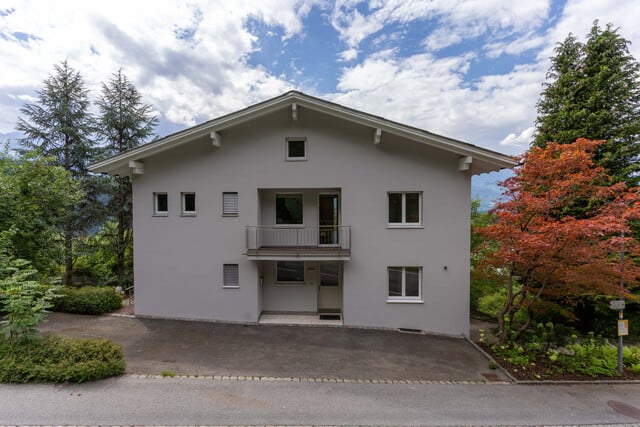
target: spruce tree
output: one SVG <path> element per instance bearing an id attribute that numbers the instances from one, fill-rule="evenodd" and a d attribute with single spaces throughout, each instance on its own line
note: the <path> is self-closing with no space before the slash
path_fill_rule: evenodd
<path id="1" fill-rule="evenodd" d="M 101 219 L 103 211 L 102 206 L 98 199 L 101 187 L 97 178 L 89 175 L 87 165 L 93 160 L 96 153 L 96 145 L 92 138 L 94 122 L 89 110 L 90 103 L 84 81 L 80 73 L 74 70 L 66 60 L 54 66 L 54 71 L 43 83 L 43 89 L 37 92 L 38 103 L 24 105 L 20 110 L 23 116 L 19 118 L 16 128 L 25 136 L 20 141 L 24 152 L 37 149 L 45 156 L 55 158 L 54 162 L 69 172 L 74 180 L 78 181 L 84 194 L 82 201 L 70 209 L 65 218 L 63 227 L 65 268 L 64 283 L 70 286 L 73 282 L 73 236 L 84 233 Z"/>
<path id="2" fill-rule="evenodd" d="M 108 83 L 103 83 L 101 96 L 96 103 L 100 113 L 97 123 L 98 132 L 106 143 L 105 148 L 106 154 L 113 155 L 121 153 L 138 146 L 152 136 L 157 122 L 151 106 L 142 103 L 141 96 L 135 87 L 119 69 Z M 119 285 L 123 285 L 127 276 L 125 258 L 127 248 L 131 242 L 132 234 L 131 182 L 128 176 L 119 176 L 114 178 L 115 182 L 115 188 L 112 195 L 112 211 L 117 220 L 117 235 L 115 240 L 116 264 L 116 273 Z"/>
<path id="3" fill-rule="evenodd" d="M 581 137 L 607 141 L 599 148 L 595 158 L 616 181 L 623 181 L 632 186 L 637 186 L 640 161 L 640 66 L 628 49 L 630 42 L 618 34 L 618 30 L 609 23 L 603 31 L 595 21 L 585 44 L 579 43 L 571 33 L 565 41 L 557 46 L 548 75 L 551 82 L 546 84 L 538 105 L 537 130 L 533 146 L 544 147 L 548 141 L 570 143 Z"/>

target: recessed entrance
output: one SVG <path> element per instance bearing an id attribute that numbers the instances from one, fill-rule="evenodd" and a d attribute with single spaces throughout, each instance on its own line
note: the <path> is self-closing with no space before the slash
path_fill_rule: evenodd
<path id="1" fill-rule="evenodd" d="M 338 262 L 319 262 L 318 311 L 320 319 L 333 320 L 340 320 L 342 311 L 342 263 Z"/>

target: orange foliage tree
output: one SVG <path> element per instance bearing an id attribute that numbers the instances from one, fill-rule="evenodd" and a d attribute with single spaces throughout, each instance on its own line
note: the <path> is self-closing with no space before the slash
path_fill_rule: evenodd
<path id="1" fill-rule="evenodd" d="M 639 255 L 637 242 L 629 236 L 628 220 L 638 218 L 640 210 L 640 194 L 637 188 L 627 189 L 624 183 L 613 183 L 602 167 L 596 165 L 591 158 L 602 141 L 579 139 L 571 144 L 548 143 L 543 149 L 535 147 L 521 157 L 514 176 L 502 182 L 504 199 L 494 207 L 495 222 L 479 230 L 489 246 L 484 248 L 484 260 L 478 267 L 506 289 L 507 297 L 505 305 L 498 315 L 500 338 L 503 342 L 508 339 L 509 325 L 513 325 L 514 315 L 521 310 L 527 312 L 526 321 L 515 329 L 515 339 L 528 328 L 535 314 L 535 308 L 549 301 L 570 301 L 574 298 L 587 295 L 626 295 L 631 286 L 635 286 L 640 275 L 640 268 L 636 262 L 626 262 L 622 269 L 618 259 L 623 243 L 627 256 L 632 259 Z M 621 275 L 628 287 L 623 294 L 620 289 Z"/>

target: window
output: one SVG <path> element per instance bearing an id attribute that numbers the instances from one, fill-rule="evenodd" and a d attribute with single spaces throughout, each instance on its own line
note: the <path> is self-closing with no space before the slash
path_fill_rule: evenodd
<path id="1" fill-rule="evenodd" d="M 302 138 L 288 138 L 286 141 L 286 160 L 293 161 L 306 160 L 306 139 Z"/>
<path id="2" fill-rule="evenodd" d="M 168 197 L 167 193 L 153 193 L 154 203 L 154 209 L 153 213 L 157 216 L 168 216 Z"/>
<path id="3" fill-rule="evenodd" d="M 412 302 L 414 301 L 421 302 L 421 295 L 422 267 L 388 267 L 388 301 L 403 301 Z"/>
<path id="4" fill-rule="evenodd" d="M 390 192 L 388 195 L 388 204 L 389 208 L 388 217 L 388 223 L 392 226 L 421 226 L 421 199 L 422 193 L 418 192 Z"/>
<path id="5" fill-rule="evenodd" d="M 196 197 L 195 193 L 191 192 L 181 192 L 182 204 L 182 216 L 194 216 L 196 213 L 196 202 L 195 204 Z"/>
<path id="6" fill-rule="evenodd" d="M 299 225 L 303 224 L 303 194 L 276 194 L 276 225 Z"/>
<path id="7" fill-rule="evenodd" d="M 223 264 L 223 288 L 239 288 L 239 268 L 238 264 Z"/>
<path id="8" fill-rule="evenodd" d="M 239 212 L 238 205 L 238 192 L 223 192 L 223 216 L 238 216 Z"/>
<path id="9" fill-rule="evenodd" d="M 276 261 L 276 282 L 284 284 L 304 284 L 304 261 Z"/>

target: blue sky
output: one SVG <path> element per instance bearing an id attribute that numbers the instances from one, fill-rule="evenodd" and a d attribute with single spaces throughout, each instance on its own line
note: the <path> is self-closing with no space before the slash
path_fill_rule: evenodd
<path id="1" fill-rule="evenodd" d="M 99 93 L 100 83 L 121 68 L 142 93 L 146 102 L 153 105 L 160 120 L 160 136 L 295 89 L 358 109 L 509 154 L 519 154 L 527 148 L 534 130 L 535 107 L 555 44 L 571 33 L 583 39 L 595 19 L 620 27 L 620 33 L 632 42 L 631 53 L 640 59 L 640 8 L 634 0 L 568 0 L 564 1 L 460 0 L 401 1 L 237 0 L 174 2 L 169 0 L 124 2 L 0 0 L 0 56 L 3 65 L 0 81 L 0 140 L 16 137 L 13 130 L 22 104 L 35 101 L 36 92 L 55 64 L 66 58 L 84 76 L 93 97 Z"/>

